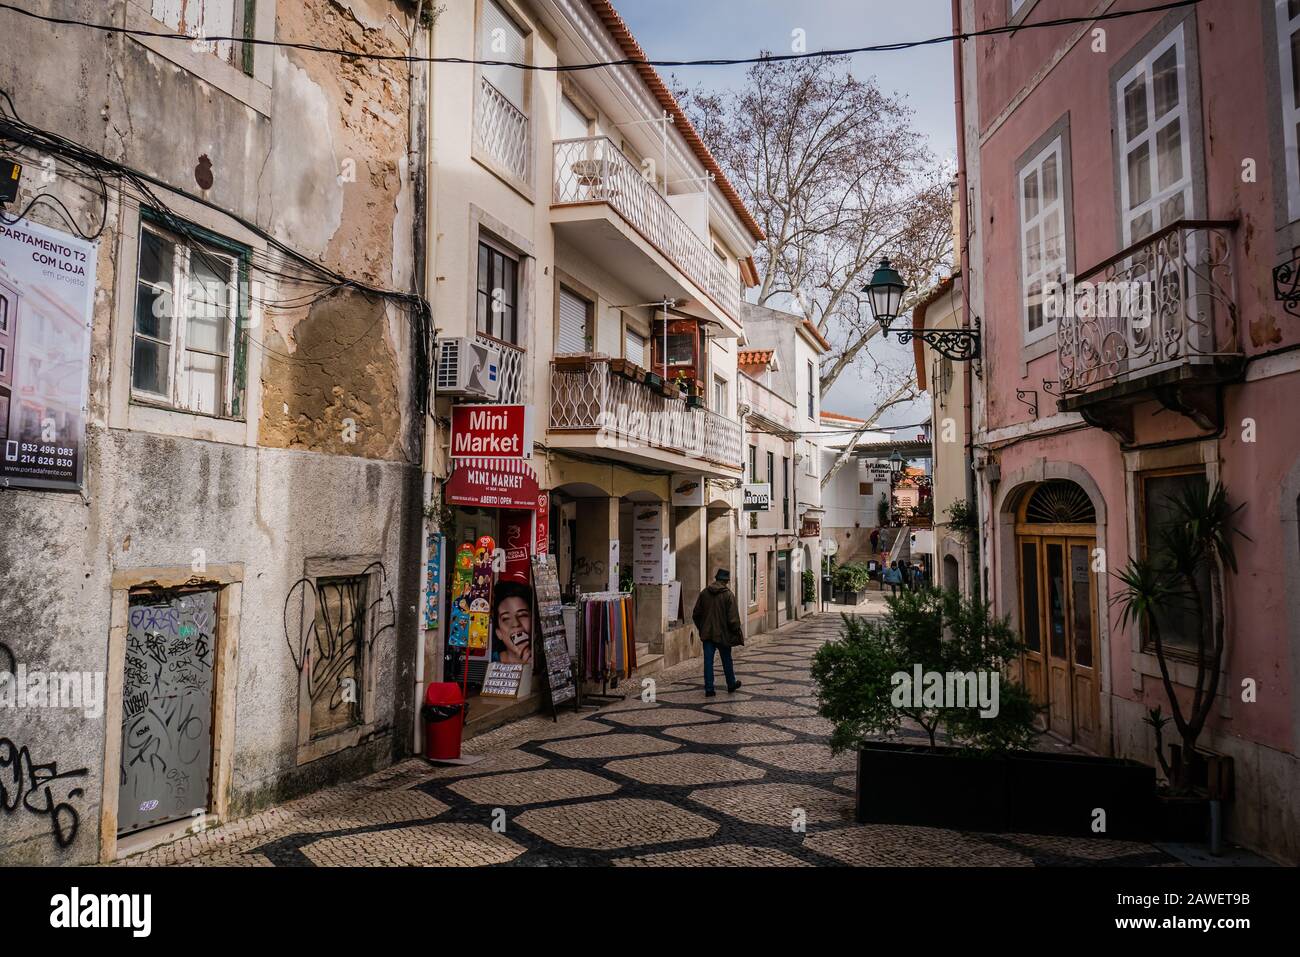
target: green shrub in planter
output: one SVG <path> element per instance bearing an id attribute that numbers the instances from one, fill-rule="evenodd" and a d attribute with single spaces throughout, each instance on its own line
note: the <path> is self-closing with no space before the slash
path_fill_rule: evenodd
<path id="1" fill-rule="evenodd" d="M 857 592 L 866 588 L 870 580 L 869 568 L 865 564 L 856 562 L 846 562 L 836 567 L 832 575 L 832 584 L 835 590 L 841 592 Z"/>
<path id="2" fill-rule="evenodd" d="M 802 597 L 804 604 L 813 603 L 816 599 L 816 575 L 814 571 L 810 569 L 805 569 L 802 574 L 802 589 L 803 593 Z"/>
<path id="3" fill-rule="evenodd" d="M 814 656 L 811 673 L 818 686 L 819 714 L 834 724 L 830 745 L 837 752 L 856 748 L 868 738 L 898 729 L 906 717 L 915 721 L 928 733 L 932 747 L 939 728 L 945 729 L 958 747 L 975 752 L 996 753 L 1025 749 L 1039 732 L 1032 726 L 1037 710 L 1024 686 L 1005 680 L 1004 667 L 1017 658 L 1022 645 L 1004 620 L 993 618 L 987 605 L 946 590 L 929 589 L 918 592 L 903 592 L 887 599 L 888 611 L 884 619 L 872 620 L 845 615 L 841 640 L 824 645 Z M 918 665 L 923 673 L 984 673 L 998 676 L 998 705 L 996 715 L 983 717 L 977 704 L 961 707 L 895 704 L 896 674 L 913 675 Z"/>

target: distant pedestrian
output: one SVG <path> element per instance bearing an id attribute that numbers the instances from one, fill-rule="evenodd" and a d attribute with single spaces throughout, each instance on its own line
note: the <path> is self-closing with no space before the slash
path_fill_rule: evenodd
<path id="1" fill-rule="evenodd" d="M 918 592 L 923 589 L 925 585 L 925 573 L 923 568 L 919 563 L 912 566 L 913 589 Z"/>
<path id="2" fill-rule="evenodd" d="M 898 562 L 896 561 L 886 568 L 883 574 L 883 583 L 889 585 L 891 589 L 891 595 L 895 597 L 898 593 L 898 588 L 902 581 L 902 577 Z"/>
<path id="3" fill-rule="evenodd" d="M 730 579 L 730 570 L 719 568 L 714 579 L 699 596 L 693 610 L 692 619 L 701 637 L 704 653 L 705 696 L 715 696 L 713 663 L 715 652 L 720 654 L 728 691 L 733 692 L 742 685 L 735 677 L 731 651 L 732 647 L 743 645 L 743 630 L 735 597 L 728 586 Z"/>
<path id="4" fill-rule="evenodd" d="M 874 553 L 879 550 L 879 543 L 880 531 L 878 528 L 871 531 L 870 536 L 870 542 L 871 552 Z"/>

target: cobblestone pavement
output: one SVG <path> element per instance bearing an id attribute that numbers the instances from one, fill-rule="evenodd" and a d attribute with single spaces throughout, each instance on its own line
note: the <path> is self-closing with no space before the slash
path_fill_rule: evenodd
<path id="1" fill-rule="evenodd" d="M 717 697 L 705 698 L 698 660 L 657 675 L 656 701 L 642 702 L 639 683 L 622 689 L 629 697 L 595 712 L 530 718 L 468 741 L 464 753 L 484 756 L 472 766 L 436 767 L 414 758 L 359 781 L 338 786 L 133 857 L 124 863 L 138 865 L 315 866 L 348 865 L 764 865 L 797 866 L 874 865 L 1171 865 L 1175 860 L 1147 844 L 1011 834 L 979 834 L 918 827 L 857 825 L 852 821 L 853 756 L 832 754 L 828 746 L 829 724 L 817 716 L 809 670 L 811 654 L 838 631 L 839 617 L 827 613 L 753 641 L 735 656 L 742 689 L 728 695 L 720 677 Z M 806 819 L 806 831 L 793 828 L 796 811 Z"/>

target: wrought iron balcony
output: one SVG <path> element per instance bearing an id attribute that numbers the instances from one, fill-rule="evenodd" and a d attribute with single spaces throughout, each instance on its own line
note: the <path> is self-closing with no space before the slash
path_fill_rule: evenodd
<path id="1" fill-rule="evenodd" d="M 532 185 L 530 157 L 531 153 L 530 122 L 528 116 L 520 110 L 486 78 L 481 77 L 476 105 L 474 134 L 477 146 L 504 170 L 520 182 Z"/>
<path id="2" fill-rule="evenodd" d="M 673 452 L 737 473 L 741 472 L 743 438 L 740 424 L 712 410 L 690 407 L 684 400 L 664 395 L 663 390 L 614 372 L 607 356 L 583 356 L 551 361 L 551 403 L 548 432 L 582 434 L 594 437 L 593 448 L 607 449 L 620 455 L 639 456 L 664 464 L 659 451 Z"/>
<path id="3" fill-rule="evenodd" d="M 672 206 L 649 179 L 606 136 L 555 141 L 554 146 L 554 179 L 553 202 L 554 206 L 577 206 L 593 204 L 607 204 L 648 243 L 667 259 L 719 309 L 734 321 L 740 322 L 741 282 Z"/>
<path id="4" fill-rule="evenodd" d="M 519 404 L 525 402 L 524 389 L 524 371 L 526 351 L 519 346 L 479 333 L 474 336 L 477 342 L 500 350 L 500 359 L 499 372 L 500 386 L 496 402 L 503 404 Z"/>
<path id="5" fill-rule="evenodd" d="M 1217 428 L 1219 399 L 1214 387 L 1241 375 L 1242 359 L 1234 285 L 1233 222 L 1181 220 L 1132 245 L 1084 273 L 1046 299 L 1056 312 L 1060 409 L 1079 412 L 1091 423 L 1110 430 L 1127 443 L 1133 442 L 1131 405 L 1153 399 L 1191 418 L 1205 428 Z"/>

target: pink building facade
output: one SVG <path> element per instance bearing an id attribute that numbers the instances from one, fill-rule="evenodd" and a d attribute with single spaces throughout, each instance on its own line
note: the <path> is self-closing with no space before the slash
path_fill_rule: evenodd
<path id="1" fill-rule="evenodd" d="M 1150 638 L 1121 623 L 1114 572 L 1153 547 L 1172 494 L 1222 483 L 1238 513 L 1238 573 L 1226 576 L 1227 641 L 1218 696 L 1200 747 L 1232 758 L 1236 783 L 1226 808 L 1226 836 L 1281 861 L 1300 860 L 1300 525 L 1300 307 L 1285 308 L 1289 264 L 1300 251 L 1300 61 L 1300 3 L 1295 0 L 1209 0 L 1173 11 L 1039 28 L 1032 24 L 1096 11 L 1078 0 L 954 0 L 959 32 L 1022 23 L 1023 30 L 964 41 L 954 53 L 958 89 L 962 258 L 970 316 L 980 318 L 984 341 L 970 396 L 980 535 L 980 589 L 1025 637 L 1024 678 L 1045 706 L 1052 732 L 1090 751 L 1155 763 L 1154 734 L 1143 718 L 1156 704 L 1170 712 Z M 1161 631 L 1173 637 L 1173 678 L 1182 695 L 1196 674 L 1195 640 L 1186 620 L 1172 612 Z M 1123 0 L 1104 7 L 1119 12 L 1149 4 Z"/>

